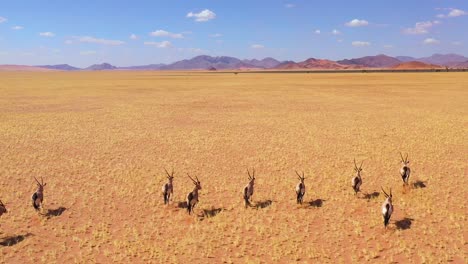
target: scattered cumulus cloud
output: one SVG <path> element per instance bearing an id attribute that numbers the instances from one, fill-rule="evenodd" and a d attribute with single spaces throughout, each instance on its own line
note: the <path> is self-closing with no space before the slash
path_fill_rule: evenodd
<path id="1" fill-rule="evenodd" d="M 7 20 L 7 18 L 3 17 L 0 16 L 0 23 L 6 22 Z"/>
<path id="2" fill-rule="evenodd" d="M 435 17 L 442 18 L 448 18 L 457 17 L 461 16 L 468 15 L 468 12 L 466 11 L 454 8 L 444 8 L 441 10 L 448 10 L 450 11 L 446 14 L 439 14 Z"/>
<path id="3" fill-rule="evenodd" d="M 132 34 L 128 37 L 133 40 L 139 39 L 138 38 L 138 36 L 136 34 Z"/>
<path id="4" fill-rule="evenodd" d="M 440 24 L 440 21 L 436 21 L 431 21 L 417 22 L 414 27 L 405 29 L 402 31 L 406 34 L 415 34 L 413 35 L 422 34 L 427 34 L 432 27 L 438 24 Z"/>
<path id="5" fill-rule="evenodd" d="M 426 38 L 423 42 L 423 44 L 427 45 L 431 45 L 438 44 L 441 42 L 439 40 L 432 38 Z"/>
<path id="6" fill-rule="evenodd" d="M 289 8 L 293 8 L 297 6 L 294 4 L 289 3 L 284 5 L 286 6 L 284 7 Z"/>
<path id="7" fill-rule="evenodd" d="M 463 45 L 464 44 L 460 41 L 455 41 L 451 43 L 452 45 L 459 46 Z"/>
<path id="8" fill-rule="evenodd" d="M 125 44 L 125 42 L 123 41 L 117 40 L 113 40 L 98 38 L 93 37 L 89 36 L 78 36 L 73 38 L 79 42 L 85 43 L 89 43 L 105 45 L 116 46 Z"/>
<path id="9" fill-rule="evenodd" d="M 10 29 L 15 30 L 21 30 L 25 28 L 22 26 L 20 26 L 16 25 L 18 26 L 14 26 Z"/>
<path id="10" fill-rule="evenodd" d="M 54 37 L 55 35 L 54 33 L 50 32 L 40 32 L 39 35 L 43 37 Z"/>
<path id="11" fill-rule="evenodd" d="M 150 36 L 159 37 L 166 37 L 179 39 L 183 38 L 183 35 L 179 33 L 173 33 L 163 30 L 157 30 L 150 33 Z"/>
<path id="12" fill-rule="evenodd" d="M 383 47 L 387 49 L 390 49 L 394 47 L 393 45 L 388 44 L 383 46 Z"/>
<path id="13" fill-rule="evenodd" d="M 148 42 L 144 42 L 144 45 L 150 46 L 154 46 L 158 48 L 168 48 L 172 47 L 172 45 L 170 41 L 155 42 L 153 41 L 146 41 Z"/>
<path id="14" fill-rule="evenodd" d="M 350 27 L 358 27 L 365 26 L 369 25 L 369 22 L 365 20 L 354 19 L 344 24 L 347 26 Z"/>
<path id="15" fill-rule="evenodd" d="M 340 35 L 341 33 L 341 32 L 335 29 L 331 32 L 331 34 L 336 35 Z"/>
<path id="16" fill-rule="evenodd" d="M 177 50 L 181 52 L 186 52 L 198 54 L 205 53 L 207 53 L 207 51 L 199 48 L 178 48 Z"/>
<path id="17" fill-rule="evenodd" d="M 256 49 L 260 49 L 264 48 L 264 45 L 258 44 L 255 44 L 251 45 L 251 48 Z"/>
<path id="18" fill-rule="evenodd" d="M 370 46 L 371 44 L 370 42 L 362 41 L 353 41 L 351 44 L 355 47 L 363 47 Z"/>
<path id="19" fill-rule="evenodd" d="M 195 19 L 196 22 L 206 22 L 215 18 L 216 18 L 216 14 L 210 10 L 208 9 L 206 9 L 198 13 L 189 12 L 186 16 L 187 18 L 191 18 Z"/>
<path id="20" fill-rule="evenodd" d="M 97 53 L 96 51 L 90 50 L 88 51 L 80 51 L 80 55 L 85 56 L 93 55 Z"/>
<path id="21" fill-rule="evenodd" d="M 321 31 L 318 29 L 313 32 L 316 34 L 321 34 Z"/>
<path id="22" fill-rule="evenodd" d="M 223 35 L 219 33 L 214 33 L 216 34 L 211 34 L 210 37 L 215 38 L 222 37 Z"/>

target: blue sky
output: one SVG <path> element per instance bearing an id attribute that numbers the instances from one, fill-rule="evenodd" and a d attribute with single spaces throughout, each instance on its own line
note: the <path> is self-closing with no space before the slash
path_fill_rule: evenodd
<path id="1" fill-rule="evenodd" d="M 293 0 L 289 1 L 265 0 L 241 0 L 235 1 L 213 0 L 175 0 L 171 1 L 143 0 L 126 1 L 90 0 L 2 0 L 0 7 L 0 64 L 26 64 L 30 65 L 66 63 L 81 67 L 96 63 L 107 62 L 119 66 L 138 65 L 156 63 L 168 63 L 204 54 L 215 56 L 232 56 L 240 58 L 263 58 L 269 56 L 281 60 L 303 60 L 311 57 L 334 59 L 353 58 L 367 55 L 386 54 L 393 56 L 406 55 L 417 57 L 429 56 L 434 53 L 457 53 L 468 57 L 468 0 L 380 1 Z"/>

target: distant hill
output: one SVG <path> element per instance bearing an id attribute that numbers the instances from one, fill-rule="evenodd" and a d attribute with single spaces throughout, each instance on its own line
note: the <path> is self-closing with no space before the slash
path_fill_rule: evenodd
<path id="1" fill-rule="evenodd" d="M 395 58 L 402 62 L 418 61 L 417 60 L 417 59 L 413 57 L 407 56 L 396 56 Z"/>
<path id="2" fill-rule="evenodd" d="M 132 66 L 122 67 L 118 67 L 118 69 L 127 70 L 160 70 L 161 68 L 162 67 L 166 65 L 167 64 L 150 64 L 148 65 Z"/>
<path id="3" fill-rule="evenodd" d="M 417 59 L 417 61 L 433 64 L 448 66 L 453 66 L 463 62 L 468 61 L 468 58 L 457 54 L 433 54 L 433 55 L 429 57 L 425 57 Z"/>
<path id="4" fill-rule="evenodd" d="M 336 62 L 330 60 L 310 58 L 302 62 L 297 62 L 289 61 L 282 63 L 275 67 L 277 69 L 340 69 L 353 68 L 346 65 L 343 65 Z"/>
<path id="5" fill-rule="evenodd" d="M 409 62 L 404 62 L 392 67 L 394 69 L 434 69 L 441 68 L 441 66 L 432 64 L 428 64 L 423 62 L 417 61 L 411 61 Z"/>
<path id="6" fill-rule="evenodd" d="M 95 64 L 88 67 L 83 70 L 94 71 L 109 70 L 113 70 L 118 68 L 108 63 L 103 63 L 101 64 Z"/>
<path id="7" fill-rule="evenodd" d="M 459 63 L 453 67 L 458 68 L 468 68 L 468 59 L 467 61 L 460 63 Z"/>
<path id="8" fill-rule="evenodd" d="M 241 61 L 244 63 L 248 65 L 251 65 L 258 68 L 264 68 L 266 69 L 273 68 L 281 64 L 281 62 L 273 58 L 269 57 L 261 60 L 254 59 L 250 60 L 246 59 Z"/>
<path id="9" fill-rule="evenodd" d="M 58 70 L 67 71 L 71 71 L 80 70 L 80 68 L 78 68 L 71 66 L 67 64 L 59 64 L 57 65 L 45 65 L 35 66 L 37 67 L 49 69 Z"/>
<path id="10" fill-rule="evenodd" d="M 179 61 L 171 64 L 167 65 L 161 67 L 162 70 L 184 70 L 201 69 L 199 70 L 207 69 L 213 67 L 219 70 L 226 69 L 251 68 L 255 68 L 255 66 L 245 63 L 238 59 L 233 57 L 223 56 L 217 57 L 213 57 L 205 55 L 201 55 L 191 59 Z"/>
<path id="11" fill-rule="evenodd" d="M 40 67 L 23 65 L 0 65 L 0 71 L 26 71 L 43 72 L 47 72 L 54 71 L 53 69 L 49 69 Z"/>
<path id="12" fill-rule="evenodd" d="M 340 60 L 336 62 L 343 65 L 353 65 L 366 67 L 377 68 L 385 68 L 394 66 L 399 64 L 401 61 L 393 57 L 381 54 L 381 55 L 372 56 L 368 56 L 359 58 Z"/>

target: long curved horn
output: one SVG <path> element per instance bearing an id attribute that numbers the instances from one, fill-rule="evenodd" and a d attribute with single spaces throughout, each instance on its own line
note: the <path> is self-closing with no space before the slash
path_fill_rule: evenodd
<path id="1" fill-rule="evenodd" d="M 171 176 L 166 169 L 165 167 L 164 169 L 168 177 L 172 177 Z"/>
<path id="2" fill-rule="evenodd" d="M 300 174 L 295 170 L 296 175 L 300 178 L 301 178 Z"/>
<path id="3" fill-rule="evenodd" d="M 359 168 L 360 169 L 362 170 L 363 161 L 362 161 Z"/>
<path id="4" fill-rule="evenodd" d="M 384 190 L 382 186 L 381 187 L 382 190 L 386 196 L 386 197 L 390 197 L 389 196 Z"/>
<path id="5" fill-rule="evenodd" d="M 248 176 L 250 177 L 248 177 L 250 181 L 252 179 L 252 175 L 250 173 L 249 169 L 247 168 Z"/>
<path id="6" fill-rule="evenodd" d="M 187 176 L 191 179 L 194 184 L 198 183 L 187 173 Z"/>
<path id="7" fill-rule="evenodd" d="M 401 161 L 404 162 L 404 160 L 401 152 L 398 153 L 400 153 Z"/>
<path id="8" fill-rule="evenodd" d="M 390 187 L 390 197 L 392 197 L 392 189 Z"/>
<path id="9" fill-rule="evenodd" d="M 407 162 L 408 154 L 407 152 L 405 159 L 405 164 Z"/>
<path id="10" fill-rule="evenodd" d="M 356 160 L 354 158 L 354 161 L 355 169 L 358 170 L 357 163 L 356 165 Z"/>
<path id="11" fill-rule="evenodd" d="M 305 180 L 305 176 L 303 171 L 302 174 L 302 180 Z"/>
<path id="12" fill-rule="evenodd" d="M 39 181 L 38 181 L 36 177 L 34 177 L 34 178 L 37 183 L 37 184 L 41 185 Z"/>
<path id="13" fill-rule="evenodd" d="M 197 175 L 196 177 L 197 183 L 201 182 L 199 180 Z"/>

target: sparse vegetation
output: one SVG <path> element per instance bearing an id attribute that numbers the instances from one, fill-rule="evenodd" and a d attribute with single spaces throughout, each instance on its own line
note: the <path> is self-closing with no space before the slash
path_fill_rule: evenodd
<path id="1" fill-rule="evenodd" d="M 343 263 L 371 261 L 386 262 L 467 263 L 466 150 L 468 80 L 465 73 L 367 74 L 256 74 L 120 72 L 34 73 L 0 72 L 0 197 L 9 211 L 0 218 L 0 262 L 13 263 L 49 262 L 92 263 L 141 261 L 148 262 L 185 263 L 189 260 L 203 263 L 224 261 L 228 263 L 292 262 Z M 203 179 L 203 188 L 194 214 L 188 215 L 182 204 L 193 185 L 186 177 L 175 177 L 173 202 L 164 207 L 160 188 L 166 181 L 163 167 L 169 164 L 182 175 L 188 172 Z M 245 210 L 241 192 L 245 182 L 245 170 L 253 165 L 260 176 L 256 179 L 253 206 L 259 210 Z M 47 178 L 48 183 L 44 198 L 44 216 L 38 215 L 31 206 L 31 193 L 35 191 L 32 176 Z M 392 188 L 394 212 L 386 232 L 382 223 L 380 186 Z M 366 162 L 361 191 L 365 200 L 354 197 L 349 180 L 353 176 L 352 157 Z M 294 168 L 303 168 L 309 179 L 304 204 L 296 204 Z M 411 176 L 408 188 L 403 188 L 400 173 L 399 150 L 411 157 Z"/>

